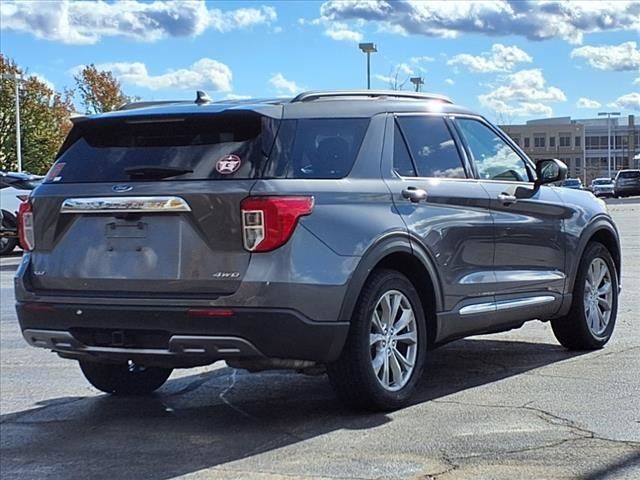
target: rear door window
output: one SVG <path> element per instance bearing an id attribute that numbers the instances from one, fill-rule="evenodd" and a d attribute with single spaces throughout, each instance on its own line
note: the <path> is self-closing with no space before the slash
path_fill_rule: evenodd
<path id="1" fill-rule="evenodd" d="M 419 177 L 467 178 L 463 165 L 462 160 L 454 140 L 443 118 L 436 116 L 421 116 L 403 116 L 396 119 L 406 141 Z M 406 161 L 400 157 L 393 159 L 403 163 L 394 166 L 408 172 Z"/>
<path id="2" fill-rule="evenodd" d="M 264 177 L 287 178 L 330 179 L 342 178 L 348 175 L 352 168 L 359 151 L 369 123 L 369 118 L 321 118 L 313 119 L 283 120 L 268 167 Z"/>
<path id="3" fill-rule="evenodd" d="M 75 125 L 46 181 L 63 183 L 84 182 L 112 182 L 156 179 L 173 180 L 226 179 L 248 179 L 256 177 L 271 149 L 278 121 L 252 113 L 242 113 L 183 117 L 108 119 L 90 120 Z"/>

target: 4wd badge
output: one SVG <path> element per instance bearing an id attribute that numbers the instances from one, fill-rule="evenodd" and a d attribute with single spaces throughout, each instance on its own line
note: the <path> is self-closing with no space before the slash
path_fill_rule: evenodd
<path id="1" fill-rule="evenodd" d="M 235 173 L 239 169 L 241 165 L 241 159 L 237 155 L 229 154 L 231 155 L 226 155 L 218 160 L 216 164 L 216 168 L 217 172 L 223 175 L 227 175 Z"/>

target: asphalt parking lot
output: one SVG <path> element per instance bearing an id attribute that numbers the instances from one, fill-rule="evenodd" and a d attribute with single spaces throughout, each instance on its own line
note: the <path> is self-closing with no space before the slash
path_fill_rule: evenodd
<path id="1" fill-rule="evenodd" d="M 10 479 L 167 479 L 171 478 L 276 479 L 302 478 L 325 479 L 419 478 L 424 479 L 640 479 L 640 230 L 640 199 L 609 200 L 611 211 L 621 230 L 624 262 L 623 289 L 616 333 L 604 350 L 588 353 L 569 353 L 557 344 L 548 325 L 533 321 L 520 330 L 457 341 L 433 352 L 414 405 L 390 414 L 365 415 L 348 412 L 337 403 L 325 376 L 308 377 L 286 372 L 247 373 L 218 364 L 205 368 L 177 371 L 155 396 L 135 399 L 112 398 L 89 387 L 75 364 L 45 351 L 28 347 L 21 337 L 13 308 L 12 275 L 19 257 L 3 259 L 1 269 L 0 376 L 0 477 Z"/>

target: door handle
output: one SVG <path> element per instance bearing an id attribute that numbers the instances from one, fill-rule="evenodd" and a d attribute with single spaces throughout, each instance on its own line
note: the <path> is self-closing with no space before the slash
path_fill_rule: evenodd
<path id="1" fill-rule="evenodd" d="M 515 195 L 511 195 L 506 193 L 502 193 L 497 196 L 498 201 L 499 201 L 505 204 L 515 203 L 517 201 L 517 197 Z"/>
<path id="2" fill-rule="evenodd" d="M 427 192 L 423 189 L 411 186 L 402 190 L 402 197 L 409 200 L 414 203 L 418 203 L 422 200 L 427 200 Z"/>

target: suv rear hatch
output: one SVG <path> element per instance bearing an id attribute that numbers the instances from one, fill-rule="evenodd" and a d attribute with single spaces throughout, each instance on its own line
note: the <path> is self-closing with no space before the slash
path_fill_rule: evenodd
<path id="1" fill-rule="evenodd" d="M 271 150 L 279 120 L 247 110 L 211 114 L 167 115 L 107 115 L 75 124 L 45 182 L 32 195 L 35 244 L 31 262 L 30 281 L 35 290 L 111 296 L 195 295 L 206 296 L 230 295 L 238 289 L 249 263 L 250 253 L 243 248 L 240 209 L 241 200 L 248 196 Z"/>

